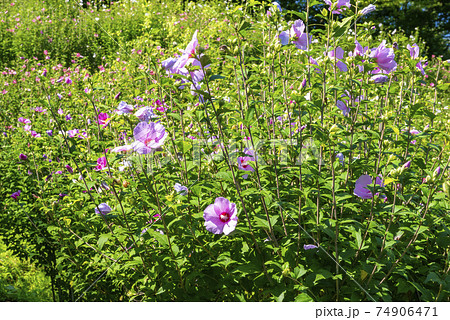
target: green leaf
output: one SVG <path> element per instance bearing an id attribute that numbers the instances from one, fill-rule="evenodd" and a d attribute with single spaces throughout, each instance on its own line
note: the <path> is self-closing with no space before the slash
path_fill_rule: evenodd
<path id="1" fill-rule="evenodd" d="M 300 294 L 296 296 L 295 301 L 296 302 L 312 302 L 315 300 L 308 295 L 309 294 L 304 293 L 300 293 Z"/>
<path id="2" fill-rule="evenodd" d="M 227 78 L 221 75 L 212 75 L 209 79 L 209 81 L 213 81 L 221 79 L 225 79 Z"/>
<path id="3" fill-rule="evenodd" d="M 345 18 L 340 22 L 338 22 L 338 27 L 336 27 L 333 31 L 332 37 L 340 37 L 347 32 L 351 25 L 351 21 L 353 17 L 353 16 Z"/>
<path id="4" fill-rule="evenodd" d="M 201 55 L 200 62 L 202 67 L 204 67 L 208 66 L 211 62 L 211 61 L 208 55 L 203 55 L 202 57 Z"/>
<path id="5" fill-rule="evenodd" d="M 99 238 L 97 243 L 99 251 L 100 250 L 102 250 L 102 248 L 104 245 L 108 240 L 110 236 L 110 234 L 101 234 Z"/>

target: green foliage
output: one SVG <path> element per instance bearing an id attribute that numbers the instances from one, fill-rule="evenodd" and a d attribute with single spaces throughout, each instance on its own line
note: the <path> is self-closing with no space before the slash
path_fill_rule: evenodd
<path id="1" fill-rule="evenodd" d="M 368 21 L 358 21 L 350 9 L 341 16 L 332 15 L 320 2 L 312 1 L 310 11 L 280 13 L 268 4 L 252 1 L 242 4 L 207 2 L 122 1 L 105 8 L 85 4 L 85 9 L 61 2 L 49 2 L 55 43 L 49 48 L 31 18 L 25 20 L 4 54 L 5 72 L 0 76 L 5 88 L 0 96 L 0 116 L 5 134 L 0 135 L 0 234 L 13 255 L 34 263 L 50 277 L 56 301 L 449 301 L 449 160 L 448 64 L 438 57 L 427 60 L 412 57 L 406 46 L 415 43 L 401 32 L 379 36 Z M 150 107 L 167 134 L 163 145 L 149 154 L 112 151 L 115 147 L 133 144 L 138 118 L 133 113 L 145 106 Z M 239 223 L 229 235 L 210 233 L 205 227 L 204 210 L 222 196 L 235 204 Z M 369 49 L 376 48 L 384 39 L 394 55 L 398 67 L 387 75 L 387 83 L 374 83 L 371 73 L 377 66 L 376 59 L 354 53 L 356 40 Z M 294 43 L 280 45 L 279 30 L 290 30 L 289 15 L 306 19 L 313 38 L 308 51 L 297 49 Z M 186 71 L 172 74 L 160 64 L 185 48 L 197 29 L 199 45 L 189 55 Z M 355 183 L 361 175 L 381 176 L 385 183 L 366 185 L 370 198 L 360 198 Z M 346 53 L 342 61 L 348 70 L 341 73 L 337 59 L 326 52 L 339 47 Z M 116 113 L 121 100 L 134 107 L 132 115 Z M 33 18 L 39 7 L 14 6 L 11 17 L 29 9 Z M 173 190 L 176 182 L 188 188 L 186 194 Z M 73 15 L 81 29 L 61 17 Z M 112 208 L 107 214 L 98 214 L 101 204 Z M 204 72 L 204 78 L 196 83 L 192 75 Z M 153 135 L 144 142 L 149 145 L 157 142 Z M 422 60 L 426 76 L 416 66 Z M 42 54 L 45 49 L 51 52 L 48 59 Z M 250 158 L 243 167 L 242 157 Z M 28 296 L 13 299 L 33 300 Z"/>
<path id="2" fill-rule="evenodd" d="M 15 256 L 9 251 L 6 250 L 6 246 L 0 240 L 0 301 L 52 301 L 51 286 L 50 279 L 45 276 L 44 272 L 38 269 L 28 260 L 22 260 Z"/>

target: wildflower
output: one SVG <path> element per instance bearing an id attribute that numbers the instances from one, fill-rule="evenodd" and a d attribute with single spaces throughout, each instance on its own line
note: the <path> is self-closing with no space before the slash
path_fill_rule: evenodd
<path id="1" fill-rule="evenodd" d="M 360 13 L 363 16 L 372 12 L 376 10 L 376 6 L 372 4 L 369 5 L 361 10 Z"/>
<path id="2" fill-rule="evenodd" d="M 389 77 L 385 75 L 381 74 L 379 74 L 372 76 L 370 79 L 370 81 L 373 81 L 375 83 L 383 83 L 387 81 L 388 81 Z"/>
<path id="3" fill-rule="evenodd" d="M 149 107 L 143 107 L 134 113 L 134 114 L 139 120 L 143 122 L 147 122 L 151 119 L 157 117 L 153 112 L 151 108 Z"/>
<path id="4" fill-rule="evenodd" d="M 339 100 L 338 99 L 336 103 L 338 108 L 342 111 L 344 116 L 347 117 L 349 114 L 350 109 L 343 101 Z M 346 101 L 345 99 L 344 101 Z"/>
<path id="5" fill-rule="evenodd" d="M 357 180 L 355 184 L 354 192 L 354 196 L 355 195 L 363 199 L 371 199 L 373 196 L 372 192 L 366 187 L 371 186 L 373 186 L 372 179 L 369 175 L 361 175 Z M 376 177 L 375 184 L 381 187 L 385 187 L 383 181 L 381 177 Z"/>
<path id="6" fill-rule="evenodd" d="M 411 47 L 408 43 L 407 48 L 410 51 L 410 55 L 412 59 L 417 59 L 419 56 L 420 49 L 416 43 L 414 43 Z"/>
<path id="7" fill-rule="evenodd" d="M 163 144 L 168 134 L 162 124 L 153 122 L 148 123 L 144 122 L 140 122 L 134 129 L 134 137 L 136 141 L 132 145 L 133 149 L 137 152 L 141 154 L 146 154 L 150 153 Z"/>
<path id="8" fill-rule="evenodd" d="M 99 113 L 98 118 L 98 123 L 104 128 L 108 125 L 110 121 L 109 117 L 107 113 Z"/>
<path id="9" fill-rule="evenodd" d="M 309 250 L 318 248 L 318 246 L 311 244 L 306 244 L 303 246 L 304 250 Z"/>
<path id="10" fill-rule="evenodd" d="M 272 6 L 276 7 L 279 12 L 282 12 L 282 9 L 279 3 L 277 2 L 272 2 Z"/>
<path id="11" fill-rule="evenodd" d="M 197 35 L 198 31 L 199 30 L 196 30 L 192 38 L 192 39 L 184 51 L 181 57 L 177 59 L 177 60 L 173 65 L 173 70 L 178 70 L 182 68 L 188 63 L 190 59 L 194 58 L 196 54 L 196 49 L 198 45 Z"/>
<path id="12" fill-rule="evenodd" d="M 336 9 L 338 9 L 331 12 L 334 14 L 340 14 L 348 8 L 350 8 L 350 0 L 337 0 L 336 5 Z M 324 0 L 325 3 L 330 6 L 329 8 L 330 12 L 334 4 L 331 0 Z M 341 8 L 343 7 L 348 7 L 346 8 Z"/>
<path id="13" fill-rule="evenodd" d="M 348 71 L 347 65 L 341 60 L 344 58 L 344 50 L 340 47 L 335 48 L 337 49 L 328 52 L 328 57 L 333 58 L 334 58 L 333 61 L 336 60 L 336 65 L 342 73 Z"/>
<path id="14" fill-rule="evenodd" d="M 255 161 L 255 158 L 253 157 L 245 156 L 243 157 L 239 157 L 237 158 L 238 162 L 238 168 L 241 170 L 254 172 L 254 168 L 248 164 L 248 161 Z"/>
<path id="15" fill-rule="evenodd" d="M 422 61 L 420 61 L 416 64 L 416 68 L 423 74 L 421 75 L 425 75 L 425 72 L 422 65 Z"/>
<path id="16" fill-rule="evenodd" d="M 176 192 L 182 195 L 187 195 L 188 191 L 188 188 L 187 187 L 182 185 L 179 183 L 175 183 L 174 188 Z"/>
<path id="17" fill-rule="evenodd" d="M 106 203 L 102 203 L 98 205 L 98 208 L 95 208 L 95 213 L 98 214 L 106 215 L 108 214 L 112 211 L 111 207 L 107 204 Z"/>
<path id="18" fill-rule="evenodd" d="M 12 194 L 11 193 L 11 197 L 15 200 L 18 200 L 16 199 L 20 196 L 21 190 L 19 190 L 17 191 Z"/>
<path id="19" fill-rule="evenodd" d="M 79 133 L 79 129 L 75 129 L 71 130 L 68 130 L 67 133 L 70 139 L 71 138 L 76 137 Z"/>
<path id="20" fill-rule="evenodd" d="M 27 156 L 21 153 L 19 156 L 19 159 L 22 160 L 27 160 Z"/>
<path id="21" fill-rule="evenodd" d="M 293 40 L 292 41 L 296 46 L 297 49 L 306 50 L 308 49 L 308 43 L 311 43 L 312 39 L 312 35 L 308 37 L 308 33 L 304 33 L 305 27 L 305 25 L 302 20 L 299 19 L 295 21 L 290 30 L 290 34 Z"/>
<path id="22" fill-rule="evenodd" d="M 281 32 L 278 36 L 278 38 L 279 38 L 282 45 L 287 45 L 289 42 L 289 33 L 285 31 Z"/>
<path id="23" fill-rule="evenodd" d="M 132 107 L 134 106 L 130 105 L 123 101 L 121 101 L 118 106 L 117 111 L 116 109 L 117 114 L 127 114 L 132 112 L 134 108 Z"/>
<path id="24" fill-rule="evenodd" d="M 24 124 L 28 124 L 32 122 L 28 119 L 21 117 L 19 119 L 18 117 L 18 121 Z"/>
<path id="25" fill-rule="evenodd" d="M 355 48 L 353 52 L 353 55 L 356 56 L 364 56 L 368 49 L 368 46 L 364 47 L 356 40 L 355 41 Z"/>
<path id="26" fill-rule="evenodd" d="M 46 131 L 47 135 L 51 137 L 53 135 L 53 131 L 52 130 L 48 130 Z"/>
<path id="27" fill-rule="evenodd" d="M 389 73 L 397 67 L 397 64 L 394 59 L 396 57 L 392 48 L 386 48 L 385 45 L 386 41 L 384 39 L 381 44 L 376 48 L 372 49 L 371 53 L 370 54 L 370 58 L 375 58 L 376 64 L 377 62 L 378 67 Z"/>
<path id="28" fill-rule="evenodd" d="M 97 159 L 97 165 L 95 169 L 93 170 L 100 171 L 104 169 L 107 168 L 107 162 L 106 157 L 101 157 Z"/>
<path id="29" fill-rule="evenodd" d="M 236 210 L 235 203 L 231 203 L 227 198 L 219 197 L 215 199 L 214 204 L 209 205 L 204 211 L 205 226 L 207 230 L 215 234 L 223 234 L 227 235 L 232 232 L 235 228 L 237 224 L 238 219 Z"/>

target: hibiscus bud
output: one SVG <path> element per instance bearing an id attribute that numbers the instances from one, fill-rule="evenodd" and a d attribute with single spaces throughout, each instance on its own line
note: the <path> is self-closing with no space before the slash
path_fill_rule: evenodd
<path id="1" fill-rule="evenodd" d="M 67 165 L 65 166 L 67 170 L 69 173 L 73 173 L 73 170 L 71 166 L 69 165 Z"/>
<path id="2" fill-rule="evenodd" d="M 412 161 L 407 161 L 403 166 L 404 169 L 410 168 L 411 162 Z"/>
<path id="3" fill-rule="evenodd" d="M 392 169 L 389 173 L 390 176 L 395 179 L 396 178 L 402 174 L 404 170 L 403 166 L 398 168 Z"/>
<path id="4" fill-rule="evenodd" d="M 433 178 L 435 178 L 440 175 L 441 171 L 441 167 L 439 165 L 434 172 L 433 174 Z"/>

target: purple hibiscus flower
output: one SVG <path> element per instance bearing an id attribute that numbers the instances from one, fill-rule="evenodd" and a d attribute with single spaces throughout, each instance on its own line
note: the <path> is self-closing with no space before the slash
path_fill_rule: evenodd
<path id="1" fill-rule="evenodd" d="M 395 56 L 394 52 L 392 48 L 386 48 L 385 45 L 386 41 L 384 39 L 381 44 L 376 48 L 372 49 L 371 53 L 370 54 L 370 58 L 374 58 L 379 68 L 380 68 L 388 73 L 389 73 L 395 69 L 396 69 L 397 65 L 396 61 L 394 60 Z"/>
<path id="2" fill-rule="evenodd" d="M 71 130 L 68 130 L 67 133 L 70 139 L 71 138 L 76 137 L 79 133 L 79 129 L 75 129 Z"/>
<path id="3" fill-rule="evenodd" d="M 107 113 L 99 113 L 98 118 L 98 123 L 104 128 L 108 125 L 110 121 L 109 117 Z"/>
<path id="4" fill-rule="evenodd" d="M 250 165 L 249 166 L 248 161 L 255 161 L 255 158 L 253 157 L 246 156 L 242 157 L 239 157 L 237 158 L 238 162 L 238 168 L 241 170 L 254 172 L 254 168 Z"/>
<path id="5" fill-rule="evenodd" d="M 333 58 L 332 60 L 335 61 L 336 59 L 336 65 L 342 73 L 343 72 L 347 72 L 348 70 L 347 66 L 342 60 L 344 57 L 344 50 L 340 47 L 335 48 L 337 49 L 328 52 L 328 57 Z"/>
<path id="6" fill-rule="evenodd" d="M 235 203 L 231 203 L 227 198 L 219 197 L 215 199 L 214 204 L 209 205 L 204 211 L 205 226 L 207 230 L 215 234 L 223 234 L 227 235 L 232 232 L 235 228 L 237 224 L 238 219 L 237 215 L 237 211 L 235 207 Z"/>
<path id="7" fill-rule="evenodd" d="M 299 19 L 295 21 L 290 30 L 290 37 L 292 38 L 292 42 L 295 44 L 297 49 L 306 50 L 308 49 L 308 43 L 310 44 L 312 40 L 312 36 L 308 36 L 308 34 L 304 32 L 305 30 L 305 25 L 302 20 Z"/>
<path id="8" fill-rule="evenodd" d="M 196 30 L 189 44 L 188 44 L 181 57 L 179 57 L 175 63 L 173 65 L 172 69 L 175 70 L 179 70 L 185 66 L 189 61 L 189 60 L 194 58 L 196 54 L 196 49 L 198 45 L 197 35 L 198 31 L 199 30 Z"/>
<path id="9" fill-rule="evenodd" d="M 408 44 L 407 47 L 407 48 L 410 52 L 410 54 L 411 58 L 415 59 L 419 57 L 420 48 L 419 47 L 415 42 L 412 46 Z"/>
<path id="10" fill-rule="evenodd" d="M 342 111 L 344 116 L 347 117 L 349 114 L 350 109 L 345 102 L 348 102 L 347 100 L 343 100 L 346 101 L 344 102 L 340 100 L 336 100 L 338 101 L 336 103 L 338 108 Z"/>
<path id="11" fill-rule="evenodd" d="M 290 39 L 295 44 L 297 49 L 306 50 L 308 49 L 308 42 L 311 43 L 312 39 L 310 35 L 308 39 L 308 34 L 304 32 L 305 30 L 305 25 L 302 20 L 298 19 L 294 23 L 289 31 L 290 32 L 285 31 L 281 32 L 278 37 L 282 45 L 287 45 Z"/>
<path id="12" fill-rule="evenodd" d="M 139 110 L 134 113 L 134 114 L 139 120 L 143 122 L 147 122 L 151 119 L 157 117 L 153 112 L 151 108 L 146 106 L 139 109 Z"/>
<path id="13" fill-rule="evenodd" d="M 420 50 L 418 45 L 414 43 L 411 47 L 408 43 L 407 48 L 410 51 L 410 55 L 412 59 L 415 59 L 419 58 L 419 54 Z M 421 75 L 425 75 L 425 73 L 422 65 L 422 61 L 420 61 L 416 64 L 416 68 L 423 74 Z"/>
<path id="14" fill-rule="evenodd" d="M 19 119 L 18 117 L 18 121 L 24 124 L 28 124 L 32 122 L 28 119 L 21 117 Z"/>
<path id="15" fill-rule="evenodd" d="M 187 195 L 188 191 L 188 188 L 187 187 L 182 185 L 179 183 L 175 183 L 174 187 L 175 191 L 181 195 Z"/>
<path id="16" fill-rule="evenodd" d="M 130 105 L 123 101 L 121 101 L 118 106 L 116 111 L 118 115 L 119 114 L 127 114 L 132 112 L 134 108 L 132 105 Z"/>
<path id="17" fill-rule="evenodd" d="M 282 45 L 287 45 L 289 42 L 289 33 L 285 31 L 281 32 L 278 36 L 278 37 Z"/>
<path id="18" fill-rule="evenodd" d="M 140 122 L 134 129 L 134 137 L 136 141 L 132 145 L 133 149 L 137 152 L 141 154 L 148 154 L 154 151 L 154 149 L 158 148 L 162 146 L 168 134 L 162 124 L 153 122 L 148 123 L 144 122 Z"/>
<path id="19" fill-rule="evenodd" d="M 372 178 L 368 175 L 361 175 L 357 180 L 355 184 L 354 192 L 354 196 L 355 195 L 363 199 L 371 199 L 373 196 L 372 192 L 366 187 L 370 186 L 374 187 L 373 186 Z M 381 177 L 376 177 L 375 184 L 381 187 L 385 187 L 383 181 Z"/>
<path id="20" fill-rule="evenodd" d="M 19 190 L 17 191 L 12 194 L 11 193 L 11 197 L 15 200 L 17 200 L 20 195 L 21 191 L 22 190 Z"/>
<path id="21" fill-rule="evenodd" d="M 363 16 L 372 12 L 376 10 L 376 6 L 372 4 L 369 4 L 369 5 L 361 10 L 360 14 Z"/>
<path id="22" fill-rule="evenodd" d="M 389 79 L 390 78 L 386 75 L 382 74 L 378 74 L 373 76 L 369 79 L 375 83 L 383 83 L 388 81 Z"/>
<path id="23" fill-rule="evenodd" d="M 329 0 L 324 0 L 325 3 L 330 6 L 329 9 L 331 12 L 333 4 L 336 4 L 336 7 L 335 5 L 336 10 L 333 10 L 332 13 L 335 14 L 340 14 L 352 5 L 350 5 L 350 0 L 337 0 L 337 2 Z M 345 8 L 346 6 L 347 8 Z"/>
<path id="24" fill-rule="evenodd" d="M 112 211 L 111 207 L 107 204 L 106 203 L 102 203 L 98 205 L 98 208 L 95 208 L 95 213 L 98 214 L 106 215 L 108 214 Z"/>
<path id="25" fill-rule="evenodd" d="M 104 169 L 107 168 L 107 162 L 106 157 L 101 157 L 97 159 L 97 165 L 95 169 L 93 170 L 100 171 Z"/>

